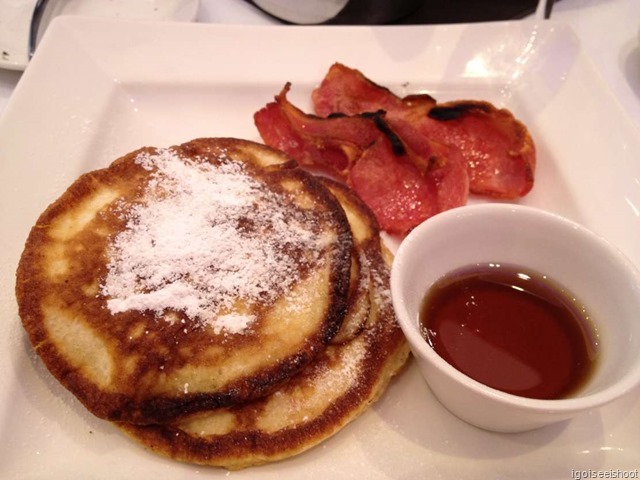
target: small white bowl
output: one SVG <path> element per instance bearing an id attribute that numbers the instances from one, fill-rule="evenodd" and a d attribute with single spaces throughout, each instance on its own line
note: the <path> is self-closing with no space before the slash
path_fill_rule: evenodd
<path id="1" fill-rule="evenodd" d="M 408 340 L 420 371 L 435 395 L 447 409 L 466 422 L 487 430 L 505 432 L 518 432 L 530 430 L 568 419 L 579 413 L 594 409 L 618 398 L 640 384 L 640 273 L 628 259 L 606 241 L 578 224 L 554 214 L 529 207 L 495 203 L 461 207 L 440 214 L 429 219 L 412 231 L 401 244 L 396 254 L 391 273 L 391 289 L 394 307 L 400 324 Z M 420 333 L 419 314 L 424 296 L 434 282 L 446 274 L 462 267 L 493 262 L 522 266 L 546 275 L 558 284 L 565 287 L 584 303 L 598 331 L 598 358 L 595 370 L 587 384 L 571 398 L 552 400 L 538 400 L 505 393 L 477 382 L 451 366 L 431 348 Z"/>

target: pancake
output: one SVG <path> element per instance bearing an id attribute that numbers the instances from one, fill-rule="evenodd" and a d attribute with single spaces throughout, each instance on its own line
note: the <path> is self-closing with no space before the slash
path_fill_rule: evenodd
<path id="1" fill-rule="evenodd" d="M 407 361 L 409 350 L 396 320 L 390 297 L 389 282 L 390 253 L 382 245 L 375 219 L 367 207 L 346 187 L 328 180 L 323 180 L 343 205 L 351 224 L 361 273 L 366 272 L 368 306 L 364 323 L 360 320 L 361 308 L 350 308 L 343 324 L 347 330 L 342 341 L 331 345 L 315 360 L 269 396 L 246 404 L 200 412 L 170 424 L 145 426 L 119 423 L 119 427 L 135 440 L 156 453 L 179 461 L 221 467 L 234 470 L 284 459 L 303 452 L 330 437 L 356 418 L 382 394 L 392 378 Z M 350 304 L 359 303 L 359 294 L 350 295 Z"/>
<path id="2" fill-rule="evenodd" d="M 362 331 L 368 319 L 371 306 L 370 292 L 372 279 L 370 269 L 370 265 L 367 255 L 371 256 L 370 250 L 377 248 L 368 245 L 372 242 L 377 243 L 380 234 L 375 217 L 369 215 L 369 211 L 353 192 L 342 184 L 322 176 L 320 180 L 340 202 L 347 216 L 353 238 L 353 249 L 351 259 L 352 264 L 351 269 L 347 311 L 339 331 L 332 339 L 331 344 L 340 344 L 350 340 Z"/>
<path id="3" fill-rule="evenodd" d="M 16 292 L 21 320 L 33 346 L 49 371 L 97 417 L 139 424 L 162 424 L 201 411 L 241 404 L 266 396 L 321 354 L 341 326 L 349 292 L 353 239 L 347 218 L 337 199 L 317 180 L 279 152 L 256 143 L 233 139 L 199 139 L 168 149 L 144 148 L 117 159 L 109 167 L 83 175 L 40 216 L 30 233 L 17 272 Z"/>

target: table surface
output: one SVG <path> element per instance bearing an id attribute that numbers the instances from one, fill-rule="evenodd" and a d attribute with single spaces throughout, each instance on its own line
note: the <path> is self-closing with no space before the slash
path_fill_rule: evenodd
<path id="1" fill-rule="evenodd" d="M 592 61 L 615 96 L 640 129 L 640 0 L 562 0 L 555 4 L 552 14 L 553 19 L 567 24 L 572 27 L 582 43 L 583 48 Z M 264 24 L 278 24 L 279 22 L 265 14 L 252 5 L 243 0 L 202 0 L 197 22 L 208 23 L 257 25 Z M 21 76 L 21 72 L 0 69 L 0 116 L 4 110 Z"/>

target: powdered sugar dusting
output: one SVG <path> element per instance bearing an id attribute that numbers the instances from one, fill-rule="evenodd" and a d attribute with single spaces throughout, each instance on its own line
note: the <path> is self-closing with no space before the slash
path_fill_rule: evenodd
<path id="1" fill-rule="evenodd" d="M 392 303 L 388 274 L 388 270 L 381 270 L 372 266 L 371 261 L 365 252 L 361 252 L 359 258 L 363 271 L 368 271 L 370 273 L 373 284 L 370 294 L 372 295 L 373 301 L 382 307 L 389 307 Z M 381 264 L 384 262 L 380 259 Z"/>
<path id="2" fill-rule="evenodd" d="M 323 397 L 336 397 L 343 394 L 347 388 L 353 385 L 361 374 L 362 363 L 367 352 L 366 343 L 362 337 L 360 337 L 339 349 L 336 350 L 339 356 L 335 364 L 329 364 L 319 371 L 318 377 L 314 381 L 314 383 Z"/>
<path id="3" fill-rule="evenodd" d="M 250 313 L 239 313 L 236 303 L 267 302 L 297 281 L 297 273 L 302 262 L 317 262 L 323 247 L 307 211 L 297 210 L 246 172 L 244 164 L 228 159 L 221 159 L 219 164 L 180 158 L 172 149 L 163 149 L 154 154 L 140 154 L 136 161 L 151 173 L 142 201 L 123 210 L 127 227 L 113 238 L 109 252 L 108 273 L 101 286 L 101 294 L 107 297 L 107 306 L 112 313 L 150 310 L 160 315 L 172 310 L 184 312 L 191 320 L 212 326 L 217 333 L 222 331 L 238 333 L 250 327 L 255 317 Z"/>

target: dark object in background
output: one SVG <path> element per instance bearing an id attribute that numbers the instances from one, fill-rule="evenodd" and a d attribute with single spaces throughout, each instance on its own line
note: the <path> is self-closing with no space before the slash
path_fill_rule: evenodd
<path id="1" fill-rule="evenodd" d="M 272 16 L 288 23 L 312 25 L 317 24 L 380 24 L 391 23 L 408 16 L 422 6 L 425 0 L 252 0 L 251 3 Z"/>
<path id="2" fill-rule="evenodd" d="M 337 16 L 325 23 L 328 24 L 379 24 L 392 23 L 404 18 L 417 11 L 423 4 L 425 0 L 349 0 L 344 8 L 339 12 Z"/>
<path id="3" fill-rule="evenodd" d="M 287 23 L 339 25 L 424 24 L 467 23 L 509 20 L 522 18 L 535 12 L 539 0 L 341 0 L 247 0 L 270 15 Z M 549 15 L 553 1 L 549 0 L 547 10 Z"/>
<path id="4" fill-rule="evenodd" d="M 468 23 L 519 19 L 534 13 L 538 5 L 538 0 L 423 0 L 422 5 L 413 13 L 401 19 L 396 23 L 403 24 L 433 24 L 456 23 Z M 554 1 L 548 0 L 547 10 L 549 14 Z"/>

